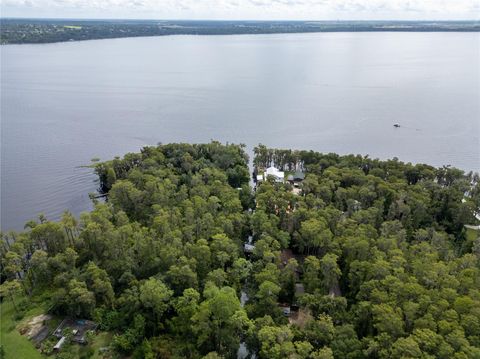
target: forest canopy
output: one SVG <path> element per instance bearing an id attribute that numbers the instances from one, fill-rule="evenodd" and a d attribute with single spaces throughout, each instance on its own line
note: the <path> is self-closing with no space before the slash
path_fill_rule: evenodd
<path id="1" fill-rule="evenodd" d="M 94 165 L 106 202 L 95 200 L 95 209 L 76 218 L 67 211 L 58 223 L 40 217 L 27 223 L 22 233 L 2 233 L 1 294 L 4 302 L 12 301 L 19 313 L 38 301 L 44 302 L 52 315 L 94 320 L 102 331 L 113 333 L 109 354 L 113 358 L 235 358 L 240 357 L 317 359 L 324 358 L 480 358 L 480 239 L 476 230 L 470 231 L 464 225 L 477 225 L 480 212 L 480 176 L 453 168 L 404 163 L 396 159 L 384 161 L 363 156 L 271 149 L 259 144 L 254 150 L 253 167 L 254 175 L 273 165 L 289 174 L 297 171 L 305 174 L 297 192 L 289 181 L 279 182 L 268 178 L 252 188 L 245 146 L 212 142 L 208 144 L 170 144 L 144 148 L 139 152 Z"/>

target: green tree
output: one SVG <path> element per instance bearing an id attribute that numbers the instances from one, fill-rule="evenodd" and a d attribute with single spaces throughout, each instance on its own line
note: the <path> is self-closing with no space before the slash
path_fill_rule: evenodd
<path id="1" fill-rule="evenodd" d="M 168 288 L 163 282 L 157 279 L 152 277 L 147 280 L 140 286 L 139 297 L 142 304 L 147 309 L 151 310 L 156 320 L 157 325 L 160 325 L 160 321 L 163 315 L 170 305 L 170 301 L 173 291 Z"/>
<path id="2" fill-rule="evenodd" d="M 205 288 L 204 295 L 205 299 L 200 305 L 197 312 L 193 315 L 192 319 L 193 323 L 192 328 L 196 336 L 198 346 L 202 348 L 204 352 L 216 351 L 219 355 L 232 356 L 236 351 L 240 342 L 240 338 L 246 333 L 251 324 L 234 290 L 229 287 L 224 287 L 219 289 L 211 284 Z"/>
<path id="3" fill-rule="evenodd" d="M 328 225 L 324 219 L 310 219 L 301 223 L 300 234 L 299 250 L 308 254 L 322 254 L 331 248 L 333 236 L 328 226 Z"/>
<path id="4" fill-rule="evenodd" d="M 338 256 L 334 254 L 328 253 L 320 259 L 320 267 L 322 275 L 324 286 L 327 291 L 331 294 L 339 294 L 339 278 L 341 274 L 341 271 L 337 263 Z"/>
<path id="5" fill-rule="evenodd" d="M 16 312 L 18 313 L 18 309 L 17 304 L 15 300 L 16 295 L 18 295 L 20 291 L 21 287 L 20 283 L 16 280 L 9 280 L 11 281 L 6 281 L 0 285 L 0 293 L 1 297 L 8 296 L 12 303 Z"/>

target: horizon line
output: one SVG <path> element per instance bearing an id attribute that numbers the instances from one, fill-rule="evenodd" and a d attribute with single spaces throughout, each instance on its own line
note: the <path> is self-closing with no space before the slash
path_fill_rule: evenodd
<path id="1" fill-rule="evenodd" d="M 408 19 L 364 19 L 360 20 L 356 19 L 306 19 L 302 20 L 296 19 L 210 19 L 206 18 L 198 19 L 191 18 L 187 19 L 173 18 L 114 18 L 88 17 L 32 17 L 10 16 L 0 16 L 0 20 L 5 19 L 37 20 L 65 20 L 82 21 L 86 20 L 109 21 L 121 21 L 125 20 L 132 21 L 209 21 L 216 22 L 214 21 L 247 22 L 480 22 L 480 19 L 414 19 L 416 20 Z"/>

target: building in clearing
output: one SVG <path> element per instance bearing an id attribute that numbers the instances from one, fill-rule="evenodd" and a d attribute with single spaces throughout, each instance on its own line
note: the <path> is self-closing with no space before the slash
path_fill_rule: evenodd
<path id="1" fill-rule="evenodd" d="M 245 243 L 244 246 L 244 251 L 245 253 L 249 253 L 249 254 L 254 252 L 255 246 L 251 244 Z"/>
<path id="2" fill-rule="evenodd" d="M 305 179 L 305 175 L 303 172 L 297 171 L 293 174 L 288 176 L 287 180 L 295 187 L 299 187 L 300 183 Z"/>
<path id="3" fill-rule="evenodd" d="M 72 336 L 70 341 L 80 344 L 87 344 L 87 332 L 94 332 L 97 328 L 98 325 L 94 322 L 87 320 L 69 318 L 65 318 L 59 325 L 53 333 L 53 335 L 59 339 L 62 339 L 62 337 L 65 337 L 65 330 L 67 329 L 71 330 Z M 60 341 L 56 344 L 59 345 L 59 349 L 64 343 Z"/>
<path id="4" fill-rule="evenodd" d="M 283 171 L 281 171 L 276 168 L 272 166 L 268 168 L 267 168 L 265 172 L 264 177 L 265 179 L 269 177 L 267 176 L 272 176 L 276 182 L 283 182 L 284 180 L 285 175 Z"/>

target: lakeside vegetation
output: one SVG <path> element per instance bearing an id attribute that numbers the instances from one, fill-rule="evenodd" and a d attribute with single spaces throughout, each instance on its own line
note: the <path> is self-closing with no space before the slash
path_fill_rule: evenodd
<path id="1" fill-rule="evenodd" d="M 328 32 L 367 32 L 390 31 L 400 32 L 425 31 L 461 32 L 468 31 L 480 31 L 480 21 L 474 21 L 210 21 L 188 20 L 98 20 L 30 19 L 1 18 L 0 23 L 1 29 L 0 44 L 46 43 L 70 41 L 148 36 L 183 35 L 217 35 L 250 34 L 299 33 Z"/>
<path id="2" fill-rule="evenodd" d="M 3 233 L 1 250 L 2 300 L 2 346 L 8 359 L 15 344 L 33 350 L 15 330 L 14 318 L 24 318 L 41 308 L 58 318 L 69 317 L 95 320 L 102 332 L 101 343 L 89 343 L 96 348 L 109 346 L 103 358 L 237 358 L 240 344 L 259 358 L 279 359 L 362 358 L 480 358 L 480 232 L 464 227 L 478 222 L 474 215 L 480 212 L 480 176 L 453 168 L 406 164 L 396 159 L 384 161 L 361 156 L 272 149 L 260 145 L 253 150 L 255 173 L 273 165 L 286 172 L 301 171 L 306 175 L 297 194 L 290 183 L 267 179 L 252 190 L 245 146 L 213 142 L 205 145 L 171 144 L 143 148 L 141 152 L 95 164 L 101 191 L 107 194 L 107 203 L 97 202 L 93 211 L 82 214 L 78 221 L 67 211 L 58 224 L 43 217 L 27 223 L 23 233 Z M 54 355 L 59 358 L 96 357 L 97 350 L 66 350 Z M 246 241 L 254 246 L 251 251 L 243 251 Z"/>
<path id="3" fill-rule="evenodd" d="M 20 334 L 16 327 L 20 318 L 17 314 L 17 311 L 14 306 L 12 301 L 4 298 L 0 306 L 0 339 L 2 358 L 8 359 L 23 358 L 39 359 L 43 358 L 39 351 L 37 351 L 31 342 L 24 336 Z M 36 312 L 37 308 L 26 311 L 24 307 L 25 313 L 26 316 L 32 315 Z M 20 298 L 16 298 L 18 302 Z"/>

